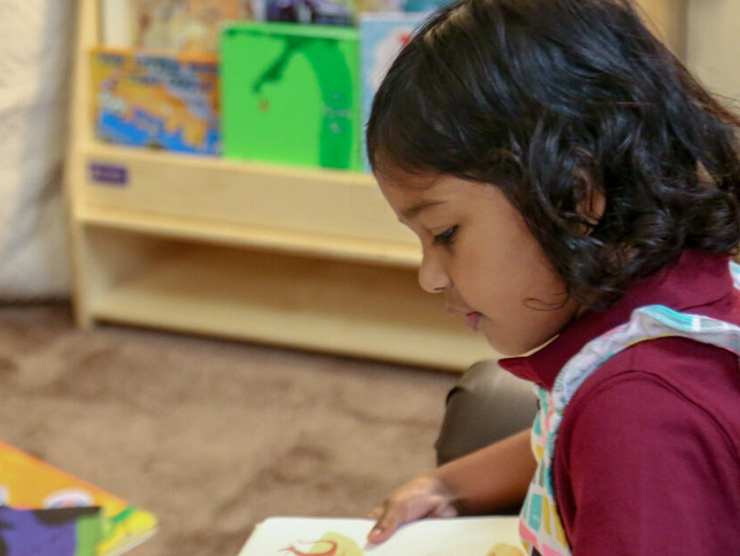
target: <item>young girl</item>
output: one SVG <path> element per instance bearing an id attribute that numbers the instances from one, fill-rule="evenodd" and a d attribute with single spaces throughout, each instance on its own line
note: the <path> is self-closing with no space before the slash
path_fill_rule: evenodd
<path id="1" fill-rule="evenodd" d="M 370 514 L 379 519 L 369 541 L 382 542 L 401 524 L 428 516 L 493 513 L 524 500 L 520 524 L 522 539 L 530 554 L 553 555 L 740 554 L 740 296 L 734 286 L 729 259 L 740 239 L 739 214 L 740 163 L 735 133 L 740 123 L 707 93 L 646 29 L 628 0 L 463 0 L 433 15 L 394 62 L 376 97 L 367 133 L 369 157 L 383 193 L 401 221 L 419 235 L 424 253 L 418 281 L 426 291 L 444 294 L 449 314 L 461 316 L 502 354 L 521 356 L 501 361 L 503 368 L 538 385 L 541 410 L 532 429 L 447 464 L 401 487 Z"/>

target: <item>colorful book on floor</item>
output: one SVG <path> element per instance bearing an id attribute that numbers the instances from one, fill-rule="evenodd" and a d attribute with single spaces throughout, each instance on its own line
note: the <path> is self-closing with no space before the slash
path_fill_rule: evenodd
<path id="1" fill-rule="evenodd" d="M 0 545 L 19 546 L 23 539 L 17 535 L 26 530 L 29 539 L 37 544 L 44 542 L 44 535 L 48 533 L 49 542 L 63 543 L 52 548 L 47 544 L 43 552 L 38 546 L 23 545 L 27 552 L 9 550 L 8 554 L 64 555 L 85 556 L 111 556 L 120 554 L 146 540 L 156 532 L 157 520 L 152 514 L 130 505 L 125 501 L 10 446 L 0 442 L 0 523 L 16 524 L 14 528 L 0 528 Z M 75 546 L 75 552 L 68 552 L 70 546 Z"/>
<path id="2" fill-rule="evenodd" d="M 102 533 L 101 509 L 97 507 L 37 510 L 18 510 L 3 505 L 0 509 L 0 554 L 11 556 L 96 556 Z"/>
<path id="3" fill-rule="evenodd" d="M 365 554 L 379 556 L 524 556 L 518 533 L 518 517 L 471 517 L 448 519 L 427 519 L 403 526 L 390 539 L 379 545 L 368 544 L 366 538 L 375 522 L 367 519 L 328 518 L 275 517 L 258 524 L 242 550 L 239 556 L 361 556 Z"/>

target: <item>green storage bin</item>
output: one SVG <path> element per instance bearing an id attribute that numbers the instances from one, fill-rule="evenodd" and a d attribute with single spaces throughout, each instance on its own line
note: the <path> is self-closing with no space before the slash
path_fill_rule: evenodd
<path id="1" fill-rule="evenodd" d="M 222 32 L 222 81 L 223 151 L 225 157 L 300 166 L 343 169 L 357 171 L 361 170 L 360 143 L 361 132 L 360 113 L 358 32 L 356 28 L 278 23 L 239 22 L 227 25 Z"/>

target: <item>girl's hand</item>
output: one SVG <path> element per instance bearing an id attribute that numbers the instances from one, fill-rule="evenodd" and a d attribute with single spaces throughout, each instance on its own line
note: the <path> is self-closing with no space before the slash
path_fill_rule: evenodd
<path id="1" fill-rule="evenodd" d="M 368 536 L 368 540 L 372 543 L 379 543 L 385 541 L 400 526 L 409 522 L 428 517 L 456 517 L 459 513 L 454 504 L 454 497 L 439 479 L 428 473 L 405 484 L 392 493 L 390 497 L 370 512 L 367 517 L 378 520 Z"/>

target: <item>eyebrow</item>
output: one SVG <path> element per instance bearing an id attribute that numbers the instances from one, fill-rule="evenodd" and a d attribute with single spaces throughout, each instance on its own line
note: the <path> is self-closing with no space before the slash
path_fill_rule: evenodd
<path id="1" fill-rule="evenodd" d="M 401 215 L 403 219 L 410 219 L 418 215 L 419 213 L 432 207 L 440 205 L 444 203 L 444 201 L 423 201 L 406 209 L 402 211 Z"/>

